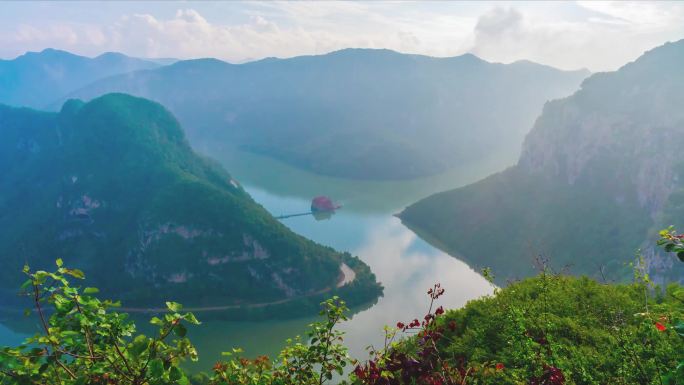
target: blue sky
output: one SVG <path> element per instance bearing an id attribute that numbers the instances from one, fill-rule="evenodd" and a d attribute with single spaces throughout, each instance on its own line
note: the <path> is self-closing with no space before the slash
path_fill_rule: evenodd
<path id="1" fill-rule="evenodd" d="M 308 54 L 320 54 L 348 47 L 387 48 L 402 52 L 441 56 L 453 56 L 471 52 L 489 61 L 504 62 L 526 59 L 566 69 L 587 68 L 593 71 L 612 70 L 637 57 L 646 50 L 670 41 L 684 39 L 684 3 L 676 2 L 400 2 L 236 2 L 160 2 L 127 2 L 0 2 L 0 58 L 13 58 L 27 51 L 36 51 L 51 47 L 91 56 L 108 51 L 117 51 L 140 57 L 174 57 L 178 58 L 215 57 L 232 62 L 240 62 L 272 56 L 287 57 Z"/>

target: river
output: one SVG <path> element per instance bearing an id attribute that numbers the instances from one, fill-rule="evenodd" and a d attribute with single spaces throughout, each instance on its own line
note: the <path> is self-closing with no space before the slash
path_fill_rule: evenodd
<path id="1" fill-rule="evenodd" d="M 409 204 L 435 192 L 468 184 L 504 167 L 501 161 L 484 162 L 464 166 L 443 175 L 408 181 L 388 181 L 382 182 L 349 180 L 320 176 L 297 169 L 272 159 L 239 151 L 203 148 L 222 164 L 256 200 L 275 216 L 308 211 L 312 196 L 327 195 L 345 206 L 327 220 L 316 220 L 312 215 L 283 219 L 283 223 L 296 232 L 317 242 L 358 256 L 369 265 L 384 287 L 384 294 L 373 307 L 362 310 L 357 309 L 352 318 L 340 327 L 346 332 L 345 341 L 354 357 L 367 358 L 366 347 L 372 344 L 379 346 L 383 340 L 383 326 L 421 317 L 427 309 L 428 303 L 427 289 L 438 281 L 447 290 L 439 303 L 448 308 L 460 307 L 470 300 L 491 293 L 492 287 L 481 275 L 459 260 L 431 246 L 405 227 L 393 215 Z M 303 317 L 298 319 L 246 322 L 209 321 L 190 329 L 188 334 L 198 348 L 200 361 L 187 367 L 192 371 L 207 370 L 221 357 L 220 353 L 235 347 L 242 347 L 248 357 L 263 354 L 274 355 L 283 347 L 286 339 L 303 333 L 315 317 Z M 17 344 L 26 335 L 11 329 L 11 323 L 0 324 L 0 346 Z"/>

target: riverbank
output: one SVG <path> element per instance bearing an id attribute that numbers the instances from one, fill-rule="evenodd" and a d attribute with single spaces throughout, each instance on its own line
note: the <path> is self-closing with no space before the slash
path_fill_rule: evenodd
<path id="1" fill-rule="evenodd" d="M 329 287 L 318 291 L 295 297 L 262 303 L 246 304 L 236 304 L 198 307 L 184 307 L 184 311 L 197 313 L 210 312 L 255 308 L 262 308 L 272 306 L 285 304 L 305 298 L 322 295 L 331 291 L 334 287 Z M 356 277 L 356 272 L 344 262 L 340 264 L 340 276 L 335 286 L 337 288 L 341 288 L 353 282 Z M 154 314 L 163 313 L 167 311 L 167 307 L 142 308 L 144 307 L 121 307 L 120 310 L 124 312 L 131 313 Z"/>

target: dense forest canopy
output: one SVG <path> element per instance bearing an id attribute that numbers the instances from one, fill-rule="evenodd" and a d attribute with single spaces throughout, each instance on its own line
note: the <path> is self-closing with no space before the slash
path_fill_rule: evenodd
<path id="1" fill-rule="evenodd" d="M 6 290 L 16 286 L 18 277 L 11 273 L 26 262 L 41 267 L 60 257 L 88 272 L 94 282 L 104 291 L 126 300 L 131 305 L 158 305 L 172 296 L 194 306 L 257 304 L 336 292 L 343 262 L 357 270 L 355 281 L 341 288 L 342 292 L 356 293 L 349 299 L 356 303 L 373 300 L 380 288 L 365 264 L 350 256 L 312 242 L 290 231 L 253 200 L 232 177 L 213 161 L 197 155 L 190 147 L 178 122 L 165 108 L 154 102 L 121 94 L 110 94 L 85 103 L 75 100 L 67 101 L 59 114 L 0 106 L 0 169 L 4 175 L 0 183 L 0 227 L 5 229 L 0 236 L 0 252 L 3 256 L 2 287 Z M 12 301 L 12 296 L 5 296 L 2 301 Z"/>

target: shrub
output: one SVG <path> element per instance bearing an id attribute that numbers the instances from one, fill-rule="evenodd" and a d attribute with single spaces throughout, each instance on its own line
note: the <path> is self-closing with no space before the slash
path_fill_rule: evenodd
<path id="1" fill-rule="evenodd" d="M 585 277 L 569 277 L 553 273 L 544 268 L 539 275 L 495 290 L 494 295 L 471 301 L 461 309 L 446 311 L 435 303 L 445 291 L 438 283 L 428 290 L 429 307 L 424 318 L 398 322 L 395 327 L 385 327 L 385 343 L 379 349 L 371 348 L 369 361 L 361 362 L 351 359 L 343 343 L 343 333 L 335 328 L 346 319 L 346 303 L 336 296 L 322 303 L 322 321 L 312 323 L 305 337 L 291 339 L 275 360 L 262 356 L 253 359 L 242 357 L 238 348 L 224 354 L 225 358 L 215 364 L 212 373 L 189 376 L 178 366 L 185 359 L 197 360 L 197 352 L 185 335 L 187 325 L 200 324 L 193 314 L 181 312 L 181 304 L 167 302 L 168 312 L 162 317 L 149 321 L 159 329 L 155 336 L 149 337 L 138 333 L 126 314 L 115 311 L 117 303 L 98 300 L 97 289 L 72 286 L 68 279 L 84 279 L 82 271 L 66 268 L 59 259 L 55 272 L 23 270 L 28 277 L 21 290 L 33 303 L 33 311 L 44 329 L 18 347 L 0 348 L 0 384 L 92 384 L 159 385 L 163 384 L 224 385 L 319 385 L 336 380 L 361 385 L 519 385 L 612 384 L 669 385 L 684 384 L 684 289 L 674 284 L 664 288 L 654 287 L 639 264 L 635 269 L 635 281 L 629 284 L 603 284 Z M 660 245 L 679 256 L 684 255 L 684 236 L 669 228 L 661 233 Z M 344 371 L 353 368 L 345 380 Z"/>

